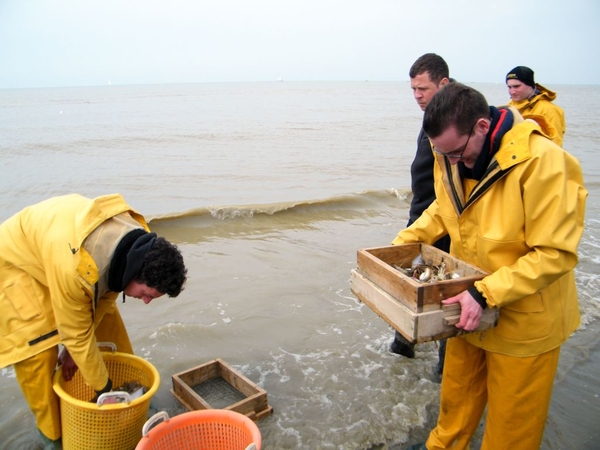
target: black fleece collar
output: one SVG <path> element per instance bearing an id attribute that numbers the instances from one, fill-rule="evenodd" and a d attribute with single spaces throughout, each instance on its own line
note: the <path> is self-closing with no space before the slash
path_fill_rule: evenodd
<path id="1" fill-rule="evenodd" d="M 135 229 L 126 234 L 118 244 L 112 257 L 109 271 L 108 284 L 110 290 L 114 292 L 121 292 L 139 273 L 144 263 L 146 254 L 151 248 L 157 236 L 156 233 L 149 233 L 142 229 Z"/>
<path id="2" fill-rule="evenodd" d="M 458 163 L 459 172 L 462 178 L 467 178 L 481 180 L 485 173 L 487 168 L 493 157 L 500 147 L 501 141 L 504 135 L 512 128 L 514 121 L 514 115 L 509 109 L 505 108 L 499 109 L 490 105 L 490 117 L 491 119 L 490 130 L 487 135 L 481 152 L 475 163 L 473 169 L 467 168 L 462 161 Z"/>

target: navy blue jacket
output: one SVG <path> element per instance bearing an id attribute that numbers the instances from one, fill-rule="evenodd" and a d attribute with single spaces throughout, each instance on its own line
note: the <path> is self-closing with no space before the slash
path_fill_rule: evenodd
<path id="1" fill-rule="evenodd" d="M 418 219 L 424 211 L 435 199 L 434 180 L 433 169 L 435 160 L 428 137 L 421 128 L 417 141 L 417 149 L 414 160 L 411 165 L 411 187 L 413 195 L 409 212 L 409 219 L 408 226 Z M 447 252 L 449 251 L 450 241 L 449 236 L 445 236 L 433 244 L 435 247 Z"/>

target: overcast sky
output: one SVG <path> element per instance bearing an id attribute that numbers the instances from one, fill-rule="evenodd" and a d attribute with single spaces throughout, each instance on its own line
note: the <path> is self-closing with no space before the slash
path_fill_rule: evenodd
<path id="1" fill-rule="evenodd" d="M 505 74 L 516 65 L 527 65 L 535 71 L 535 79 L 542 84 L 600 84 L 600 0 L 504 0 L 500 1 L 446 0 L 179 0 L 0 0 L 0 88 L 198 82 L 296 80 L 408 80 L 408 68 L 416 58 L 426 52 L 437 52 L 450 64 L 451 76 L 466 82 L 503 82 Z"/>

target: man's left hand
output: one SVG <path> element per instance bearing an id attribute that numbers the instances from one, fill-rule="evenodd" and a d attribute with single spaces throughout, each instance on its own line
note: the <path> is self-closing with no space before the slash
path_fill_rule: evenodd
<path id="1" fill-rule="evenodd" d="M 460 320 L 455 326 L 466 331 L 473 331 L 478 327 L 483 313 L 483 309 L 475 299 L 471 295 L 468 291 L 464 291 L 453 297 L 443 300 L 442 304 L 448 305 L 458 303 L 460 303 L 461 309 Z"/>

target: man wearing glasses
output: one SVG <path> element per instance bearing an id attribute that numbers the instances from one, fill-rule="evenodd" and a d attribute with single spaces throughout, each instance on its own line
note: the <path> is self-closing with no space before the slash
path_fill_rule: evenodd
<path id="1" fill-rule="evenodd" d="M 540 448 L 561 345 L 579 326 L 580 320 L 574 274 L 578 258 L 577 249 L 583 231 L 586 191 L 579 162 L 545 136 L 537 123 L 523 119 L 515 108 L 492 108 L 478 91 L 458 83 L 451 83 L 435 95 L 425 111 L 423 127 L 432 142 L 442 176 L 436 179 L 436 200 L 413 225 L 399 233 L 393 243 L 432 242 L 448 232 L 451 238 L 451 254 L 490 273 L 464 292 L 442 301 L 446 304 L 460 303 L 461 315 L 456 327 L 469 331 L 476 329 L 485 308 L 498 308 L 500 313 L 496 328 L 448 339 L 438 421 L 426 443 L 411 448 L 429 449 L 466 449 L 487 405 L 487 415 L 482 447 L 496 450 Z"/>
<path id="2" fill-rule="evenodd" d="M 413 195 L 410 206 L 408 226 L 418 219 L 426 208 L 435 200 L 434 181 L 434 158 L 429 140 L 422 128 L 417 138 L 417 150 L 411 166 L 411 187 Z M 442 57 L 433 53 L 427 53 L 418 58 L 411 67 L 409 71 L 410 83 L 414 98 L 423 112 L 434 95 L 444 86 L 450 82 L 448 65 Z M 415 357 L 414 345 L 404 338 L 397 330 L 394 339 L 390 347 L 391 352 L 411 358 Z M 440 341 L 440 345 L 438 353 L 439 359 L 435 369 L 436 375 L 441 375 L 443 367 L 446 339 Z M 448 253 L 450 245 L 449 236 L 444 236 L 434 243 L 434 246 Z"/>

